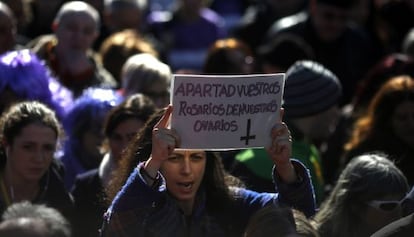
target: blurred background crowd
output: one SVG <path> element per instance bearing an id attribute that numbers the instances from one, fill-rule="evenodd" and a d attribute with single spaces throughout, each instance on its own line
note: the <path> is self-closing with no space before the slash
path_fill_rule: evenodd
<path id="1" fill-rule="evenodd" d="M 284 99 L 285 119 L 293 136 L 293 156 L 303 162 L 310 172 L 319 212 L 309 221 L 320 236 L 368 236 L 395 220 L 413 215 L 414 193 L 409 193 L 414 181 L 414 0 L 92 0 L 76 1 L 54 0 L 0 0 L 0 111 L 2 115 L 0 163 L 1 194 L 0 201 L 1 214 L 16 201 L 30 200 L 34 203 L 57 198 L 55 191 L 68 198 L 68 204 L 57 203 L 54 207 L 60 210 L 72 225 L 73 236 L 97 236 L 103 215 L 111 199 L 106 191 L 117 168 L 123 150 L 152 114 L 169 104 L 172 74 L 236 75 L 270 73 L 287 73 Z M 22 101 L 39 101 L 52 109 L 62 130 L 51 162 L 35 182 L 37 189 L 47 173 L 47 179 L 55 179 L 62 187 L 42 196 L 17 192 L 26 185 L 15 180 L 25 180 L 27 169 L 8 165 L 13 154 L 14 134 L 7 134 L 6 119 L 10 119 L 12 106 Z M 222 160 L 226 171 L 239 178 L 248 188 L 261 192 L 273 190 L 271 168 L 262 149 L 222 151 Z M 371 212 L 360 203 L 369 203 L 378 213 Z M 336 226 L 335 221 L 345 223 L 343 228 Z M 26 129 L 21 123 L 17 130 Z"/>

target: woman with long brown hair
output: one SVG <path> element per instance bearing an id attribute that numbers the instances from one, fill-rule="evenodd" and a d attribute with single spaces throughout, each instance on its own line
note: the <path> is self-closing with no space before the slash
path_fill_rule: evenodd
<path id="1" fill-rule="evenodd" d="M 151 118 L 144 128 L 128 148 L 124 161 L 124 170 L 120 172 L 118 182 L 114 186 L 114 193 L 118 192 L 106 214 L 103 229 L 103 236 L 241 236 L 250 217 L 254 212 L 267 205 L 288 205 L 300 210 L 308 216 L 315 214 L 315 203 L 313 191 L 306 168 L 298 161 L 290 159 L 291 151 L 291 138 L 287 125 L 280 121 L 276 122 L 271 132 L 272 144 L 267 150 L 274 164 L 273 175 L 275 182 L 275 190 L 279 193 L 259 193 L 234 185 L 235 178 L 225 173 L 220 158 L 210 151 L 179 149 L 180 139 L 176 131 L 167 127 L 172 111 L 172 105 L 165 109 Z"/>

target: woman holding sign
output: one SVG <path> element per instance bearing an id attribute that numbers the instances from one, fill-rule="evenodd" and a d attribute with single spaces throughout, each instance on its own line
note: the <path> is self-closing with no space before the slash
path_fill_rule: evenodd
<path id="1" fill-rule="evenodd" d="M 113 193 L 118 192 L 106 214 L 102 231 L 103 236 L 241 236 L 250 217 L 258 210 L 267 205 L 285 205 L 293 207 L 305 213 L 308 217 L 315 214 L 315 203 L 313 189 L 310 182 L 307 170 L 300 162 L 290 159 L 291 147 L 291 140 L 290 133 L 286 125 L 281 121 L 277 122 L 271 132 L 272 144 L 267 150 L 275 165 L 273 175 L 278 193 L 258 193 L 236 186 L 235 178 L 225 173 L 220 158 L 213 153 L 200 150 L 187 150 L 179 149 L 180 141 L 179 135 L 173 130 L 168 128 L 168 124 L 172 110 L 172 105 L 152 118 L 128 148 L 125 154 L 122 174 L 115 175 L 118 179 L 114 181 Z"/>

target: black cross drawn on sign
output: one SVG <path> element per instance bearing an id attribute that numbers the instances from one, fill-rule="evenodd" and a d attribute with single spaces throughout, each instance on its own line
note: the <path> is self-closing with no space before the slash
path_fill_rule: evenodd
<path id="1" fill-rule="evenodd" d="M 246 136 L 239 137 L 241 141 L 245 140 L 245 145 L 248 145 L 249 144 L 249 140 L 253 140 L 257 137 L 254 135 L 250 135 L 251 123 L 251 119 L 248 119 L 247 121 Z"/>

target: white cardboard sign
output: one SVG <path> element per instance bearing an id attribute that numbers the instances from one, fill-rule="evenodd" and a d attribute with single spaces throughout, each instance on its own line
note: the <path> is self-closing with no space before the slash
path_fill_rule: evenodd
<path id="1" fill-rule="evenodd" d="M 171 98 L 173 109 L 171 120 L 171 128 L 176 129 L 181 139 L 181 149 L 223 150 L 244 148 L 263 147 L 270 145 L 271 141 L 270 135 L 272 126 L 278 121 L 284 86 L 285 74 L 280 73 L 276 74 L 239 75 L 225 76 L 197 75 L 178 74 L 173 76 Z"/>

